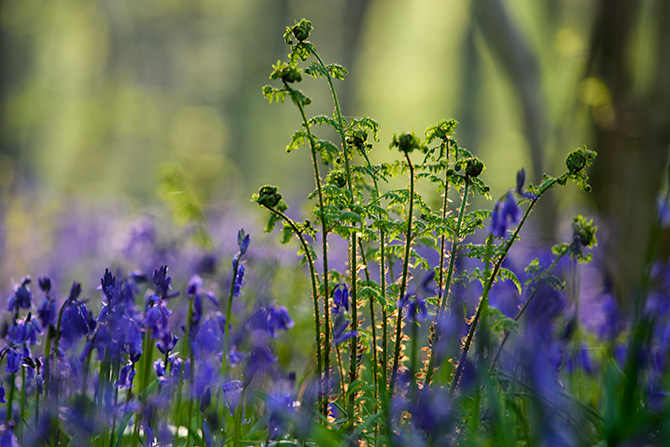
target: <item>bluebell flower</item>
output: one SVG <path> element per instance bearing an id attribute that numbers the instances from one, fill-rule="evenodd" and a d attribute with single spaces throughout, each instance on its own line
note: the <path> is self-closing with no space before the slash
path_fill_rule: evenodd
<path id="1" fill-rule="evenodd" d="M 171 283 L 171 276 L 168 276 L 168 269 L 167 265 L 164 265 L 156 269 L 155 269 L 153 274 L 152 279 L 155 289 L 156 294 L 162 299 L 169 299 L 177 296 L 179 293 L 178 291 L 170 292 L 172 288 Z"/>
<path id="2" fill-rule="evenodd" d="M 51 282 L 50 278 L 45 276 L 46 277 L 39 277 L 38 280 L 38 284 L 40 288 L 44 293 L 48 295 L 50 292 L 51 286 Z"/>
<path id="3" fill-rule="evenodd" d="M 243 255 L 247 252 L 250 242 L 250 236 L 247 234 L 246 236 L 243 229 L 240 229 L 238 233 L 238 245 L 240 250 L 240 254 Z"/>
<path id="4" fill-rule="evenodd" d="M 230 415 L 233 415 L 239 403 L 243 386 L 242 382 L 238 380 L 234 380 L 229 382 L 224 383 L 221 388 L 224 394 L 226 405 L 230 410 Z"/>
<path id="5" fill-rule="evenodd" d="M 243 278 L 245 272 L 245 268 L 243 264 L 237 265 L 237 261 L 235 259 L 233 263 L 234 267 L 234 271 L 236 271 L 235 278 L 234 277 L 233 296 L 237 297 L 242 296 L 241 287 L 245 285 L 245 282 Z"/>
<path id="6" fill-rule="evenodd" d="M 213 316 L 214 317 L 207 318 L 191 339 L 193 352 L 196 358 L 199 359 L 202 351 L 209 353 L 216 353 L 222 351 L 222 338 L 223 332 L 221 332 L 217 317 Z"/>
<path id="7" fill-rule="evenodd" d="M 162 354 L 168 354 L 174 349 L 176 345 L 178 340 L 177 336 L 168 331 L 160 337 L 159 341 L 155 345 Z"/>
<path id="8" fill-rule="evenodd" d="M 495 237 L 505 237 L 508 226 L 518 222 L 520 212 L 515 198 L 510 190 L 506 195 L 504 201 L 497 200 L 491 215 L 491 234 Z"/>
<path id="9" fill-rule="evenodd" d="M 144 324 L 146 328 L 151 329 L 152 338 L 155 339 L 163 338 L 169 331 L 169 317 L 173 312 L 169 309 L 168 309 L 164 301 L 160 300 L 154 305 L 148 308 L 145 314 Z"/>
<path id="10" fill-rule="evenodd" d="M 183 374 L 183 380 L 190 380 L 190 359 L 185 361 L 181 358 L 177 356 L 169 357 L 170 367 L 170 375 L 172 378 L 176 378 L 180 381 Z"/>
<path id="11" fill-rule="evenodd" d="M 343 313 L 338 313 L 334 312 L 333 329 L 333 334 L 332 345 L 335 346 L 343 343 L 348 340 L 357 336 L 359 332 L 355 331 L 348 331 L 349 325 L 349 321 Z"/>
<path id="12" fill-rule="evenodd" d="M 288 423 L 292 418 L 295 411 L 295 401 L 291 393 L 284 390 L 280 390 L 271 393 L 266 397 L 265 401 L 267 408 L 270 413 L 268 423 L 268 435 L 269 439 L 274 440 L 286 435 L 288 430 Z"/>
<path id="13" fill-rule="evenodd" d="M 96 323 L 91 314 L 86 307 L 85 304 L 77 299 L 81 291 L 81 284 L 74 282 L 69 296 L 63 307 L 60 327 L 62 337 L 67 344 L 72 345 L 82 336 L 90 333 L 95 327 Z"/>
<path id="14" fill-rule="evenodd" d="M 444 436 L 451 433 L 456 423 L 456 419 L 451 409 L 449 393 L 445 388 L 436 388 L 424 387 L 418 394 L 417 398 L 412 401 L 408 401 L 407 410 L 412 416 L 411 422 L 415 429 L 426 434 L 435 442 L 443 441 Z"/>
<path id="15" fill-rule="evenodd" d="M 37 310 L 37 315 L 42 327 L 47 328 L 51 326 L 55 326 L 57 321 L 57 315 L 56 304 L 54 300 L 49 296 L 46 290 L 46 294 Z"/>
<path id="16" fill-rule="evenodd" d="M 238 365 L 244 360 L 246 356 L 245 353 L 241 352 L 238 351 L 235 345 L 233 345 L 229 350 L 227 356 L 228 362 L 231 367 L 234 367 Z"/>
<path id="17" fill-rule="evenodd" d="M 14 430 L 12 426 L 3 426 L 2 434 L 1 432 L 0 437 L 0 447 L 21 447 L 16 436 L 14 433 Z"/>
<path id="18" fill-rule="evenodd" d="M 17 373 L 20 369 L 22 358 L 21 352 L 19 350 L 12 348 L 8 348 L 6 354 L 6 362 L 5 371 L 9 373 Z"/>
<path id="19" fill-rule="evenodd" d="M 101 280 L 101 286 L 98 288 L 103 291 L 104 298 L 103 302 L 108 305 L 114 301 L 116 297 L 118 297 L 121 288 L 117 288 L 117 284 L 116 277 L 112 275 L 113 274 L 107 268 Z"/>
<path id="20" fill-rule="evenodd" d="M 144 426 L 145 440 L 144 444 L 148 447 L 152 447 L 154 445 L 155 437 L 152 429 L 151 428 L 149 423 L 145 423 Z"/>
<path id="21" fill-rule="evenodd" d="M 168 379 L 165 377 L 166 373 L 165 364 L 163 359 L 158 359 L 152 364 L 154 371 L 155 371 L 158 378 L 159 382 L 164 383 Z"/>
<path id="22" fill-rule="evenodd" d="M 287 310 L 284 306 L 273 305 L 266 307 L 262 306 L 255 309 L 249 319 L 247 324 L 251 329 L 263 331 L 272 337 L 277 337 L 277 330 L 287 330 L 292 327 L 294 323 L 290 317 Z"/>
<path id="23" fill-rule="evenodd" d="M 293 320 L 289 316 L 287 308 L 283 306 L 273 305 L 268 308 L 268 326 L 273 337 L 276 336 L 276 331 L 281 330 L 287 330 L 291 328 L 294 324 Z"/>
<path id="24" fill-rule="evenodd" d="M 25 276 L 22 280 L 21 285 L 16 285 L 13 295 L 9 298 L 8 307 L 8 311 L 17 311 L 20 309 L 30 309 L 32 302 L 32 292 L 29 287 L 31 280 L 30 276 Z"/>
<path id="25" fill-rule="evenodd" d="M 133 363 L 129 363 L 122 367 L 120 371 L 119 370 L 119 375 L 118 379 L 114 384 L 117 388 L 122 389 L 127 389 L 132 388 L 132 383 L 136 373 Z"/>
<path id="26" fill-rule="evenodd" d="M 272 353 L 269 347 L 265 346 L 254 346 L 250 351 L 244 369 L 244 374 L 245 384 L 249 384 L 255 377 L 264 376 L 271 372 L 271 367 L 278 359 Z"/>
<path id="27" fill-rule="evenodd" d="M 533 299 L 528 305 L 526 312 L 526 320 L 528 324 L 541 330 L 546 329 L 564 310 L 567 306 L 567 300 L 562 294 L 547 282 L 543 282 L 537 286 Z"/>
<path id="28" fill-rule="evenodd" d="M 515 190 L 516 194 L 523 198 L 534 200 L 537 196 L 534 194 L 523 190 L 524 185 L 526 177 L 526 173 L 524 168 L 522 168 L 517 172 L 516 181 L 516 185 Z"/>
<path id="29" fill-rule="evenodd" d="M 602 310 L 604 317 L 602 323 L 598 329 L 598 335 L 602 338 L 608 340 L 615 340 L 623 328 L 624 322 L 619 311 L 619 307 L 615 298 L 610 294 L 606 292 L 602 299 Z"/>
<path id="30" fill-rule="evenodd" d="M 207 386 L 200 400 L 200 411 L 203 412 L 208 408 L 211 402 L 211 390 L 209 386 Z"/>
<path id="31" fill-rule="evenodd" d="M 203 437 L 205 441 L 206 447 L 212 447 L 212 439 L 210 427 L 206 419 L 203 419 L 202 425 Z"/>
<path id="32" fill-rule="evenodd" d="M 6 391 L 4 387 L 4 386 L 1 374 L 0 377 L 0 403 L 6 403 L 5 395 Z"/>
<path id="33" fill-rule="evenodd" d="M 333 303 L 334 309 L 338 310 L 342 308 L 347 311 L 349 310 L 349 292 L 346 284 L 340 283 L 335 288 L 333 292 Z"/>
<path id="34" fill-rule="evenodd" d="M 333 347 L 359 335 L 357 331 L 348 331 L 349 325 L 350 324 L 349 320 L 345 315 L 345 311 L 349 311 L 349 292 L 346 284 L 339 283 L 335 288 L 333 292 L 333 305 L 332 309 L 333 321 L 333 334 L 332 343 Z"/>
<path id="35" fill-rule="evenodd" d="M 419 322 L 424 320 L 429 317 L 426 305 L 426 301 L 415 294 L 412 299 L 409 300 L 408 309 L 408 317 L 411 322 Z"/>
<path id="36" fill-rule="evenodd" d="M 16 322 L 18 323 L 10 327 L 6 336 L 6 340 L 12 344 L 18 345 L 24 343 L 26 340 L 26 326 L 20 322 Z"/>

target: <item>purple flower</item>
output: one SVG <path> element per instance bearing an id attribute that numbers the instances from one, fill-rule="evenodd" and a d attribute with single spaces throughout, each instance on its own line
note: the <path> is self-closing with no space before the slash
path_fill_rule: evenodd
<path id="1" fill-rule="evenodd" d="M 272 353 L 269 347 L 265 346 L 256 346 L 251 349 L 244 368 L 244 372 L 245 384 L 249 384 L 255 377 L 265 375 L 270 372 L 272 364 L 278 360 Z"/>
<path id="2" fill-rule="evenodd" d="M 515 192 L 521 197 L 528 199 L 534 199 L 537 197 L 536 195 L 526 191 L 523 191 L 523 187 L 525 182 L 526 176 L 525 168 L 521 168 L 517 173 L 516 179 L 516 183 Z"/>
<path id="3" fill-rule="evenodd" d="M 3 426 L 4 429 L 0 435 L 0 447 L 20 447 L 18 440 L 14 433 L 13 427 L 9 426 Z"/>
<path id="4" fill-rule="evenodd" d="M 333 346 L 338 345 L 358 335 L 357 331 L 346 331 L 349 327 L 349 321 L 345 315 L 345 311 L 349 311 L 349 292 L 346 284 L 340 283 L 335 288 L 333 292 L 333 306 L 332 310 L 333 318 L 333 335 L 332 344 Z"/>
<path id="5" fill-rule="evenodd" d="M 238 233 L 238 244 L 240 251 L 240 255 L 244 255 L 247 251 L 250 243 L 250 236 L 245 234 L 244 230 L 240 229 Z"/>
<path id="6" fill-rule="evenodd" d="M 5 394 L 5 389 L 3 385 L 2 378 L 2 376 L 0 376 L 0 403 L 6 403 Z"/>
<path id="7" fill-rule="evenodd" d="M 220 328 L 217 316 L 207 318 L 191 339 L 192 343 L 192 348 L 197 360 L 200 358 L 202 351 L 209 353 L 216 353 L 222 351 L 222 337 L 223 333 Z"/>
<path id="8" fill-rule="evenodd" d="M 232 346 L 228 353 L 227 358 L 229 363 L 231 367 L 234 367 L 238 365 L 243 361 L 245 357 L 245 353 L 237 351 L 237 350 L 236 346 Z"/>
<path id="9" fill-rule="evenodd" d="M 159 268 L 155 269 L 152 278 L 153 283 L 155 287 L 155 291 L 158 296 L 162 299 L 169 299 L 179 295 L 179 291 L 171 292 L 169 291 L 172 289 L 171 282 L 171 276 L 167 276 L 168 269 L 167 265 L 164 265 Z"/>
<path id="10" fill-rule="evenodd" d="M 268 309 L 268 326 L 271 330 L 271 335 L 275 338 L 277 330 L 287 330 L 293 327 L 294 323 L 290 317 L 287 308 L 283 306 L 272 305 Z"/>
<path id="11" fill-rule="evenodd" d="M 30 276 L 25 276 L 22 281 L 20 285 L 16 285 L 14 293 L 9 299 L 8 308 L 9 311 L 17 311 L 17 313 L 20 308 L 24 309 L 28 309 L 31 307 L 32 299 L 32 292 L 28 286 L 30 284 L 31 280 Z"/>
<path id="12" fill-rule="evenodd" d="M 409 300 L 408 309 L 408 317 L 411 322 L 417 322 L 425 320 L 429 317 L 426 305 L 426 301 L 415 294 L 412 299 Z"/>
<path id="13" fill-rule="evenodd" d="M 20 369 L 22 358 L 21 352 L 17 349 L 9 348 L 6 353 L 6 362 L 5 371 L 9 373 L 17 373 Z"/>
<path id="14" fill-rule="evenodd" d="M 292 327 L 294 323 L 290 317 L 287 310 L 284 306 L 271 305 L 267 307 L 259 307 L 254 310 L 247 323 L 251 329 L 258 330 L 262 330 L 272 337 L 277 337 L 277 330 L 286 330 Z"/>
<path id="15" fill-rule="evenodd" d="M 346 284 L 340 283 L 335 288 L 333 294 L 333 300 L 334 312 L 338 312 L 340 308 L 344 308 L 347 312 L 349 309 L 349 292 Z"/>
<path id="16" fill-rule="evenodd" d="M 238 380 L 233 380 L 222 385 L 222 389 L 226 403 L 226 405 L 230 410 L 230 415 L 233 415 L 239 403 L 243 387 L 243 383 Z"/>
<path id="17" fill-rule="evenodd" d="M 51 281 L 49 277 L 39 277 L 38 280 L 38 284 L 40 288 L 44 293 L 48 295 L 50 291 L 51 287 Z"/>
<path id="18" fill-rule="evenodd" d="M 203 436 L 205 441 L 206 447 L 210 447 L 212 446 L 212 442 L 211 431 L 208 423 L 206 419 L 204 419 L 202 425 Z"/>
<path id="19" fill-rule="evenodd" d="M 288 428 L 288 424 L 295 411 L 295 404 L 292 394 L 281 389 L 280 391 L 269 394 L 265 400 L 266 406 L 270 413 L 268 423 L 269 439 L 277 439 L 287 434 Z"/>
<path id="20" fill-rule="evenodd" d="M 132 384 L 136 371 L 133 364 L 131 362 L 120 369 L 118 380 L 114 384 L 117 388 L 122 389 L 127 389 L 132 388 Z"/>
<path id="21" fill-rule="evenodd" d="M 233 293 L 233 297 L 238 297 L 243 294 L 241 291 L 241 287 L 245 285 L 245 281 L 243 279 L 245 271 L 244 265 L 238 265 L 237 260 L 234 260 L 233 265 L 236 272 L 234 280 Z"/>
<path id="22" fill-rule="evenodd" d="M 338 345 L 358 335 L 358 331 L 346 331 L 349 327 L 349 320 L 345 317 L 344 313 L 334 313 L 333 330 L 333 337 L 332 344 L 333 346 Z"/>
<path id="23" fill-rule="evenodd" d="M 508 226 L 518 222 L 520 212 L 515 198 L 510 190 L 506 195 L 504 200 L 502 203 L 500 200 L 496 202 L 494 209 L 491 215 L 491 234 L 495 237 L 505 237 Z"/>
<path id="24" fill-rule="evenodd" d="M 153 364 L 154 371 L 155 371 L 160 382 L 164 382 L 168 380 L 165 376 L 166 372 L 164 360 L 160 359 L 156 360 Z"/>
<path id="25" fill-rule="evenodd" d="M 66 343 L 70 345 L 74 345 L 80 337 L 89 333 L 95 328 L 96 323 L 91 314 L 86 307 L 85 304 L 77 299 L 81 291 L 81 284 L 74 282 L 69 296 L 64 305 L 60 324 L 61 330 L 61 334 Z"/>
<path id="26" fill-rule="evenodd" d="M 49 296 L 45 296 L 42 301 L 37 311 L 38 318 L 43 326 L 41 327 L 47 328 L 56 324 L 57 315 L 56 310 L 56 303 Z"/>
<path id="27" fill-rule="evenodd" d="M 178 341 L 178 337 L 174 335 L 169 331 L 162 335 L 156 345 L 156 346 L 162 354 L 167 354 L 174 349 Z"/>

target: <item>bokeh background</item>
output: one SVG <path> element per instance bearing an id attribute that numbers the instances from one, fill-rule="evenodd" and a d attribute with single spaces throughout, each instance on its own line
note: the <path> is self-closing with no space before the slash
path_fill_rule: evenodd
<path id="1" fill-rule="evenodd" d="M 260 226 L 264 217 L 248 199 L 265 183 L 278 184 L 290 203 L 297 208 L 314 186 L 307 154 L 283 152 L 291 132 L 299 126 L 297 112 L 289 105 L 269 105 L 260 93 L 274 63 L 288 53 L 281 34 L 295 19 L 310 18 L 315 28 L 312 39 L 327 62 L 339 62 L 351 71 L 345 82 L 338 82 L 345 115 L 372 117 L 382 124 L 381 140 L 371 155 L 376 162 L 389 157 L 388 145 L 394 133 L 423 129 L 446 117 L 459 120 L 458 142 L 486 161 L 485 179 L 497 196 L 513 186 L 516 170 L 524 166 L 534 182 L 545 172 L 561 174 L 566 153 L 583 144 L 600 153 L 592 174 L 593 193 L 584 195 L 572 188 L 549 197 L 536 212 L 536 236 L 549 242 L 564 236 L 570 217 L 578 211 L 599 220 L 603 267 L 616 282 L 620 301 L 630 296 L 640 273 L 658 194 L 665 187 L 670 135 L 670 2 L 663 0 L 331 0 L 183 0 L 0 0 L 0 286 L 3 293 L 24 274 L 51 263 L 67 264 L 93 259 L 102 264 L 128 250 L 148 228 L 190 228 L 195 241 L 216 251 L 217 239 L 208 238 L 213 220 L 230 239 L 233 253 L 236 228 Z M 302 86 L 314 99 L 311 113 L 330 113 L 331 107 L 324 84 L 305 81 Z"/>

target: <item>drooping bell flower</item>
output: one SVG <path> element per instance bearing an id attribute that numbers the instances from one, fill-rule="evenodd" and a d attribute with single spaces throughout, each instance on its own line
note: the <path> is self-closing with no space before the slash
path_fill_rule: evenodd
<path id="1" fill-rule="evenodd" d="M 32 302 L 32 292 L 29 287 L 31 280 L 30 276 L 25 276 L 22 280 L 20 285 L 15 285 L 15 289 L 13 295 L 9 298 L 8 307 L 8 311 L 18 312 L 19 309 L 30 309 Z"/>

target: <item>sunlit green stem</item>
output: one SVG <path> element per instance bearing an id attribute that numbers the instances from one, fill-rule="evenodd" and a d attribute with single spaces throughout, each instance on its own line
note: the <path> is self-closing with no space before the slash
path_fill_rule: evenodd
<path id="1" fill-rule="evenodd" d="M 141 396 L 141 405 L 146 405 L 147 400 L 146 391 L 150 374 L 150 369 L 152 357 L 153 356 L 151 338 L 151 332 L 150 328 L 146 328 L 146 330 L 143 345 L 142 367 L 140 371 L 140 380 L 138 392 L 138 396 Z M 132 447 L 137 447 L 139 440 L 139 432 L 141 421 L 141 415 L 136 415 L 134 431 L 132 439 Z"/>
<path id="2" fill-rule="evenodd" d="M 441 297 L 439 307 L 434 324 L 436 329 L 435 336 L 431 347 L 429 364 L 426 375 L 426 384 L 430 384 L 433 374 L 436 345 L 438 345 L 439 332 L 439 325 L 448 301 L 452 278 L 460 240 L 460 232 L 467 203 L 468 190 L 469 188 L 470 177 L 466 175 L 462 200 L 457 223 L 452 244 L 447 274 L 443 292 L 440 286 Z M 442 268 L 440 268 L 440 282 L 442 282 Z M 445 207 L 446 205 L 446 187 L 445 189 Z"/>
<path id="3" fill-rule="evenodd" d="M 337 130 L 340 136 L 342 153 L 345 163 L 345 170 L 348 188 L 352 201 L 355 200 L 352 181 L 350 163 L 344 128 L 344 120 L 341 111 L 337 94 L 329 70 L 312 45 L 308 45 L 307 47 L 317 60 L 324 70 L 326 74 L 326 78 L 329 85 L 335 107 L 335 117 L 338 122 L 338 126 Z M 358 321 L 357 310 L 358 306 L 357 295 L 357 236 L 355 231 L 352 231 L 350 237 L 349 250 L 351 254 L 350 261 L 351 286 L 350 291 L 352 311 L 352 329 L 355 333 L 358 328 Z M 351 340 L 350 376 L 349 381 L 350 385 L 357 380 L 357 371 L 358 337 L 356 334 Z M 353 428 L 355 416 L 354 411 L 354 395 L 350 393 L 349 404 L 349 418 L 348 427 Z"/>
<path id="4" fill-rule="evenodd" d="M 500 268 L 512 245 L 516 241 L 520 231 L 535 205 L 543 194 L 557 183 L 558 179 L 553 178 L 543 183 L 539 191 L 530 203 L 513 234 L 506 244 L 501 254 L 495 263 L 493 270 L 489 276 L 484 286 L 481 300 L 474 318 L 471 323 L 470 329 L 462 349 L 462 353 L 451 385 L 451 393 L 453 394 L 460 378 L 468 352 L 471 343 L 483 310 L 488 307 L 488 296 L 491 288 L 496 278 Z M 489 241 L 493 236 L 489 235 Z"/>
<path id="5" fill-rule="evenodd" d="M 373 361 L 372 359 L 373 373 L 373 379 L 375 400 L 377 399 L 379 390 L 378 381 L 378 370 L 376 346 L 377 346 L 376 327 L 376 320 L 374 306 L 374 296 L 370 293 L 369 298 L 370 314 L 372 335 L 371 346 Z M 366 276 L 366 280 L 369 284 L 371 281 L 364 249 L 361 241 L 359 239 L 359 247 L 362 261 L 365 267 L 364 270 Z M 377 411 L 376 404 L 376 400 L 375 403 L 375 412 Z"/>
<path id="6" fill-rule="evenodd" d="M 322 236 L 323 282 L 324 314 L 325 318 L 324 325 L 324 341 L 323 352 L 324 356 L 323 371 L 321 367 L 322 363 L 320 358 L 317 360 L 319 377 L 323 373 L 324 379 L 323 384 L 325 385 L 329 382 L 330 368 L 330 300 L 327 234 L 328 236 L 328 224 L 325 211 L 324 200 L 318 163 L 316 143 L 315 137 L 312 135 L 310 126 L 305 114 L 304 107 L 300 104 L 296 104 L 299 110 L 307 133 L 311 151 L 312 164 L 318 197 L 319 205 L 319 219 L 321 224 Z M 320 338 L 318 304 L 315 304 L 315 317 L 317 320 L 317 337 Z M 317 356 L 321 357 L 320 341 L 317 341 Z M 315 303 L 317 303 L 317 296 L 315 292 L 314 297 Z M 315 274 L 312 282 L 315 284 Z M 304 251 L 307 253 L 307 246 Z"/>
<path id="7" fill-rule="evenodd" d="M 270 206 L 265 206 L 268 210 L 287 223 L 291 228 L 294 234 L 299 240 L 302 246 L 308 265 L 310 273 L 312 289 L 314 311 L 315 317 L 315 328 L 317 364 L 318 370 L 321 371 L 322 362 L 319 335 L 319 312 L 317 286 L 318 283 L 314 264 L 308 244 L 304 238 L 302 232 L 292 220 L 282 212 Z"/>
<path id="8" fill-rule="evenodd" d="M 409 168 L 409 200 L 407 218 L 407 224 L 405 250 L 403 262 L 403 268 L 398 299 L 398 303 L 403 303 L 405 294 L 407 283 L 410 253 L 412 238 L 413 204 L 414 200 L 414 167 L 408 153 L 404 152 Z M 392 376 L 390 386 L 390 393 L 392 396 L 398 372 L 402 340 L 402 320 L 403 310 L 400 305 L 397 310 L 396 330 L 394 356 L 392 371 Z"/>

